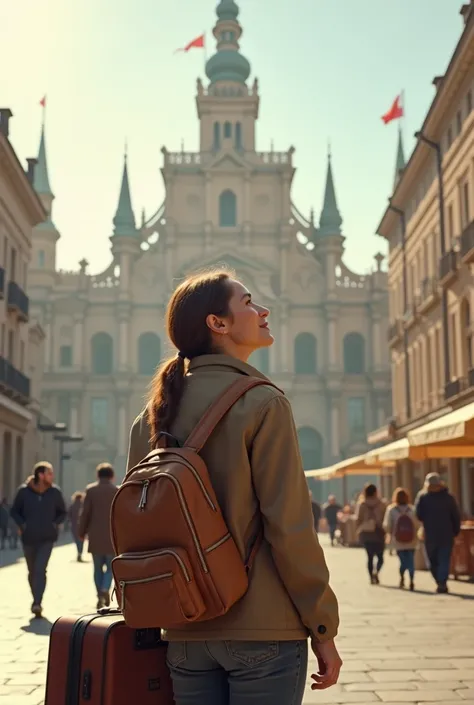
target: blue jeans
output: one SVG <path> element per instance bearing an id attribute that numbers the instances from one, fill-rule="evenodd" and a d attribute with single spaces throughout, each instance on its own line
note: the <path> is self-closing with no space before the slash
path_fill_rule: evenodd
<path id="1" fill-rule="evenodd" d="M 53 548 L 53 542 L 48 541 L 33 545 L 23 544 L 23 549 L 28 571 L 28 580 L 33 598 L 33 604 L 37 605 L 41 605 L 46 585 L 46 578 L 47 568 Z"/>
<path id="2" fill-rule="evenodd" d="M 96 588 L 98 594 L 104 592 L 109 592 L 112 581 L 112 572 L 111 565 L 114 555 L 108 555 L 92 554 L 94 570 L 94 580 Z"/>
<path id="3" fill-rule="evenodd" d="M 306 641 L 207 641 L 169 642 L 167 659 L 171 674 L 176 705 L 301 705 L 304 694 L 308 661 L 308 645 Z"/>
<path id="4" fill-rule="evenodd" d="M 408 571 L 411 581 L 413 581 L 415 572 L 415 549 L 405 549 L 397 551 L 398 556 L 400 561 L 400 575 L 403 577 L 406 571 Z"/>
<path id="5" fill-rule="evenodd" d="M 445 585 L 447 582 L 449 577 L 451 556 L 453 546 L 452 542 L 446 545 L 430 544 L 428 541 L 425 545 L 430 565 L 431 574 L 438 585 Z"/>

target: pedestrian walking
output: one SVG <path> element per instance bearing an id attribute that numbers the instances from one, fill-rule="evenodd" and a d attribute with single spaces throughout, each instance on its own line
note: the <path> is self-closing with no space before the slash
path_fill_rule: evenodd
<path id="1" fill-rule="evenodd" d="M 415 551 L 418 543 L 417 536 L 417 520 L 414 507 L 410 503 L 409 493 L 406 489 L 399 487 L 393 492 L 392 502 L 387 508 L 385 515 L 383 526 L 386 531 L 390 536 L 390 545 L 397 553 L 400 563 L 400 584 L 399 586 L 402 590 L 405 586 L 405 573 L 408 572 L 410 581 L 409 586 L 410 590 L 414 591 L 415 559 Z"/>
<path id="2" fill-rule="evenodd" d="M 429 473 L 425 479 L 424 489 L 418 496 L 416 507 L 416 513 L 419 521 L 423 523 L 425 547 L 429 562 L 432 575 L 437 585 L 437 592 L 443 594 L 448 592 L 447 582 L 449 577 L 451 557 L 455 537 L 459 534 L 461 526 L 461 517 L 457 503 L 438 473 Z"/>
<path id="3" fill-rule="evenodd" d="M 28 570 L 28 579 L 33 598 L 32 613 L 38 618 L 42 616 L 42 602 L 45 589 L 47 568 L 54 544 L 57 540 L 60 526 L 65 520 L 67 513 L 64 498 L 60 489 L 54 483 L 54 472 L 53 467 L 49 462 L 43 461 L 35 464 L 33 474 L 18 490 L 11 511 L 11 516 L 20 530 L 23 550 Z"/>
<path id="4" fill-rule="evenodd" d="M 335 495 L 329 495 L 327 503 L 323 507 L 323 512 L 327 522 L 328 526 L 329 533 L 331 545 L 332 547 L 334 545 L 336 532 L 338 525 L 338 517 L 340 512 L 342 512 L 342 507 L 337 503 Z"/>
<path id="5" fill-rule="evenodd" d="M 72 494 L 71 503 L 68 513 L 68 517 L 71 531 L 77 550 L 77 561 L 82 563 L 83 557 L 82 559 L 84 545 L 84 541 L 80 537 L 78 529 L 79 527 L 79 519 L 83 504 L 84 497 L 84 493 L 79 491 Z"/>
<path id="6" fill-rule="evenodd" d="M 313 494 L 311 490 L 309 490 L 309 494 L 311 503 L 314 527 L 317 534 L 319 530 L 319 524 L 321 519 L 322 513 L 321 505 L 317 501 L 313 499 Z"/>
<path id="7" fill-rule="evenodd" d="M 356 528 L 359 539 L 366 551 L 367 555 L 367 565 L 371 584 L 379 584 L 380 580 L 380 573 L 384 563 L 385 531 L 383 527 L 383 523 L 385 514 L 385 506 L 379 497 L 377 487 L 373 484 L 368 484 L 364 489 L 361 500 L 357 508 Z M 374 569 L 374 565 L 375 557 L 378 560 Z"/>
<path id="8" fill-rule="evenodd" d="M 79 520 L 78 533 L 80 540 L 84 541 L 86 535 L 88 539 L 88 550 L 93 556 L 94 582 L 97 593 L 97 609 L 110 605 L 110 591 L 112 580 L 111 564 L 114 554 L 110 532 L 110 511 L 113 499 L 117 490 L 114 480 L 115 475 L 113 467 L 108 462 L 97 465 L 97 481 L 87 487 Z"/>
<path id="9" fill-rule="evenodd" d="M 4 497 L 0 503 L 0 550 L 4 550 L 7 541 L 9 532 L 9 528 L 10 510 L 6 498 Z"/>
<path id="10" fill-rule="evenodd" d="M 306 681 L 309 634 L 320 665 L 320 673 L 313 676 L 313 689 L 330 688 L 338 679 L 341 663 L 334 641 L 338 624 L 338 603 L 328 584 L 329 576 L 323 553 L 314 530 L 314 521 L 290 403 L 282 392 L 264 384 L 247 391 L 222 418 L 201 451 L 219 506 L 244 564 L 249 557 L 256 536 L 262 536 L 249 575 L 249 590 L 224 614 L 209 621 L 189 623 L 166 632 L 169 641 L 168 654 L 176 705 L 267 703 L 301 705 Z M 246 362 L 251 353 L 274 343 L 268 324 L 269 310 L 253 301 L 249 290 L 222 270 L 186 279 L 173 294 L 167 310 L 167 332 L 178 353 L 161 365 L 153 381 L 147 408 L 132 425 L 128 469 L 136 465 L 165 437 L 167 445 L 182 445 L 208 409 L 232 383 L 249 377 L 269 380 Z M 174 537 L 170 526 L 170 542 Z"/>

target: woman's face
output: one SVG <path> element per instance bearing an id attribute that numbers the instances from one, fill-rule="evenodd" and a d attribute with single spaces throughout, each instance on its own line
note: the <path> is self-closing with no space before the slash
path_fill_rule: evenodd
<path id="1" fill-rule="evenodd" d="M 228 280 L 232 291 L 229 304 L 230 316 L 225 318 L 214 316 L 209 316 L 207 322 L 214 335 L 220 336 L 216 342 L 225 352 L 246 360 L 250 354 L 259 348 L 270 346 L 274 341 L 267 321 L 269 310 L 253 301 L 251 294 L 238 280 Z"/>

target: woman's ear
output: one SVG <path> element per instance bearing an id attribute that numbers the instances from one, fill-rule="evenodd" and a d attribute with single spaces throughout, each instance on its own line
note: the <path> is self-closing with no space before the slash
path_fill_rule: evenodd
<path id="1" fill-rule="evenodd" d="M 206 319 L 206 323 L 209 329 L 214 333 L 220 335 L 227 334 L 228 330 L 228 324 L 226 320 L 219 317 L 213 314 L 209 314 Z"/>

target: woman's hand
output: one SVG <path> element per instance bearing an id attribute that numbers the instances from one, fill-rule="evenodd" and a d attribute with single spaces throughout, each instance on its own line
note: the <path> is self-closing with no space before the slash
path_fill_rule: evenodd
<path id="1" fill-rule="evenodd" d="M 322 643 L 313 642 L 312 647 L 318 662 L 319 668 L 319 672 L 311 676 L 314 681 L 311 686 L 312 690 L 321 690 L 326 689 L 336 684 L 338 680 L 341 668 L 343 663 L 338 653 L 334 640 L 332 640 Z"/>

